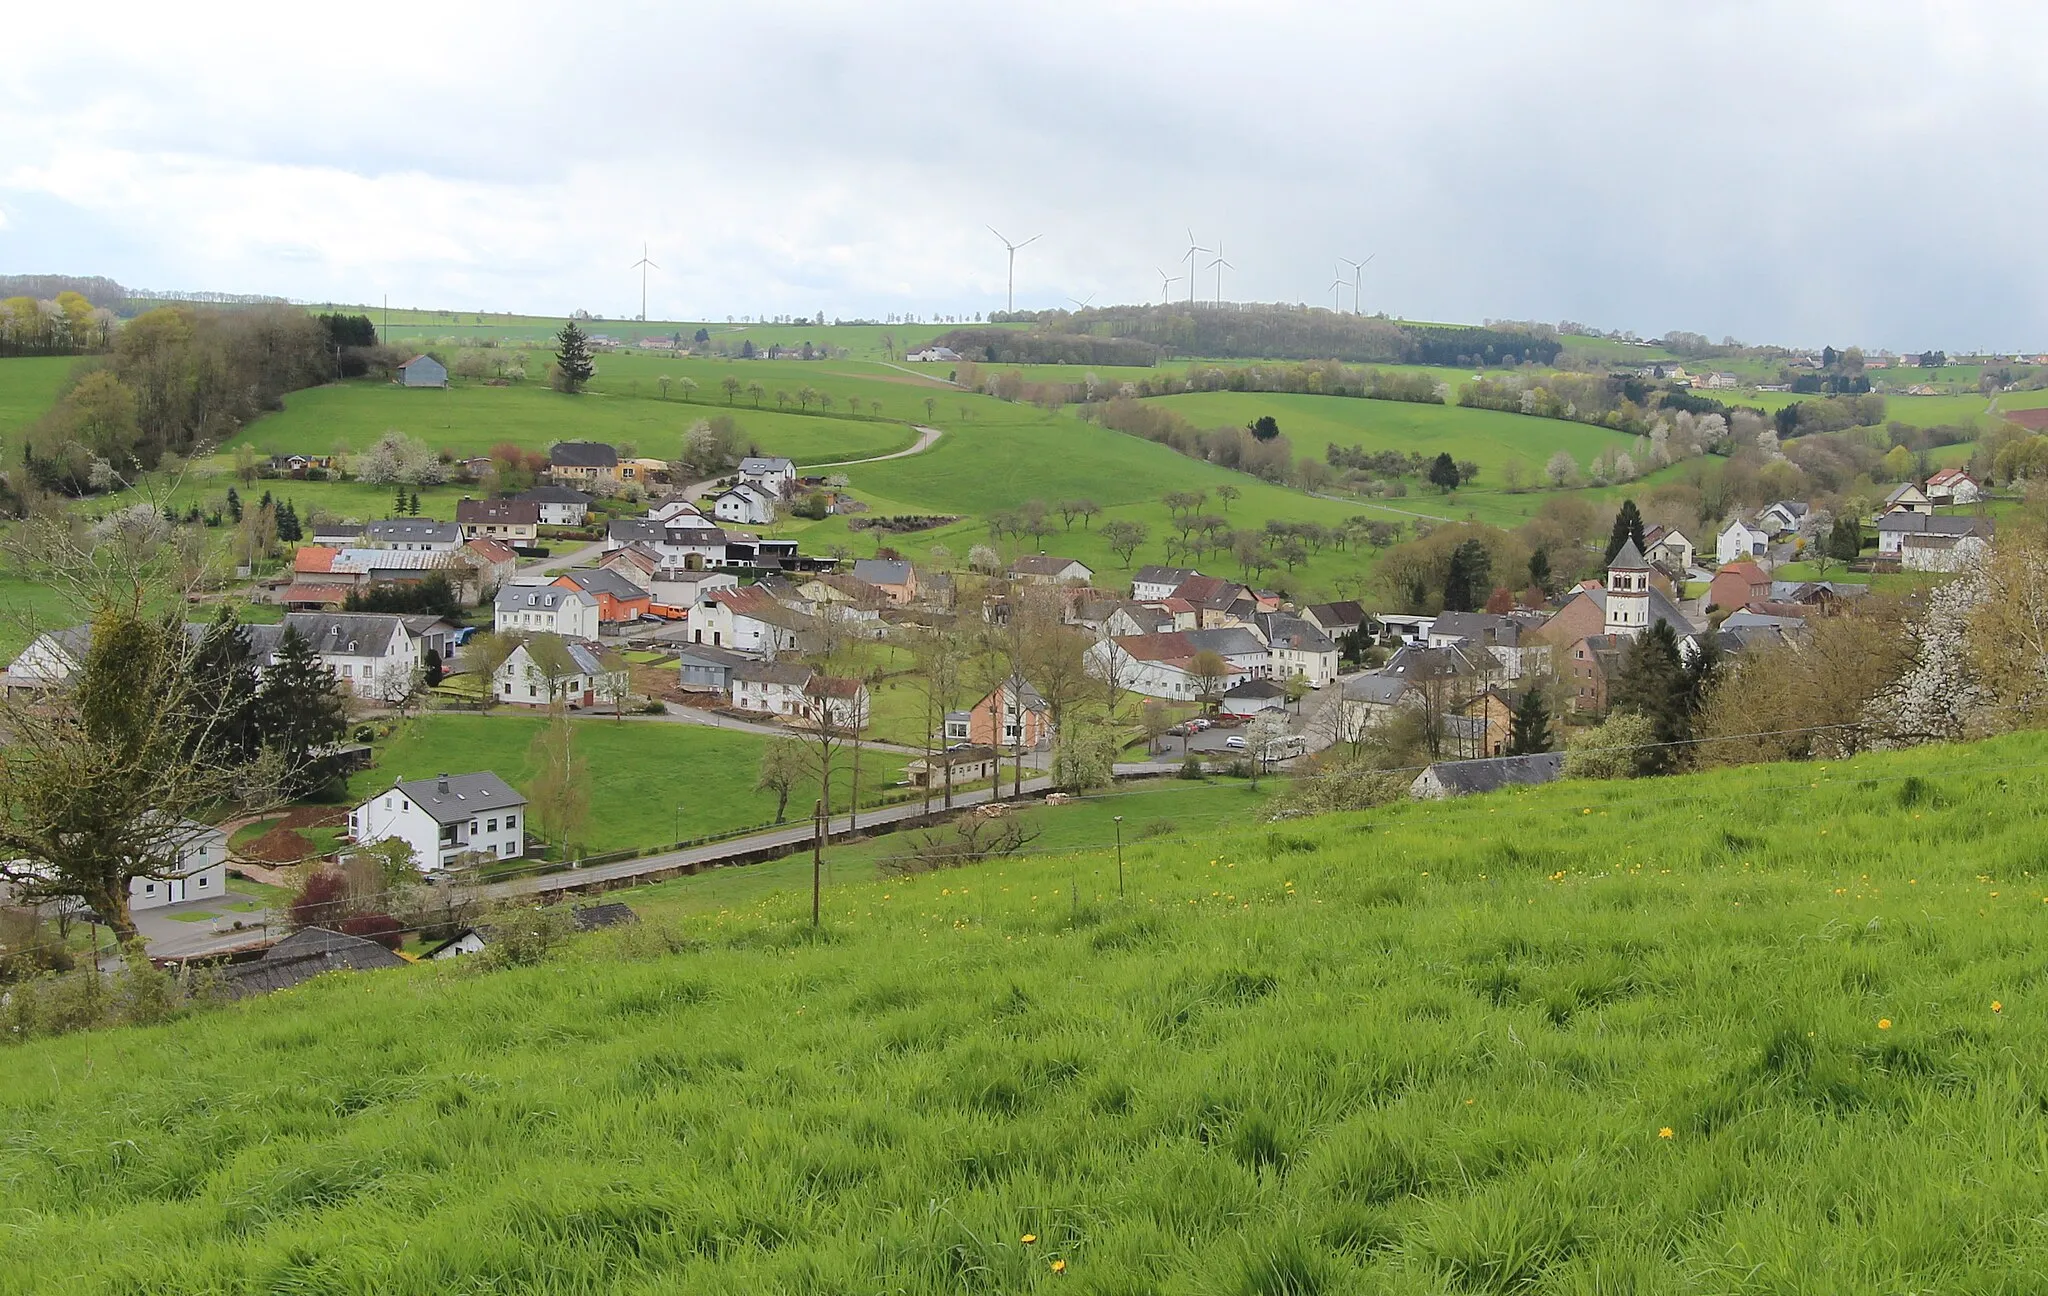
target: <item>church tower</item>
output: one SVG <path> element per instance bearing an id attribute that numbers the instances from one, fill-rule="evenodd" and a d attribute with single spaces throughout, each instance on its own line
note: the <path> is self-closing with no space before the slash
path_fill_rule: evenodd
<path id="1" fill-rule="evenodd" d="M 1645 632 L 1649 624 L 1651 566 L 1631 538 L 1610 561 L 1606 580 L 1605 635 L 1634 638 Z"/>

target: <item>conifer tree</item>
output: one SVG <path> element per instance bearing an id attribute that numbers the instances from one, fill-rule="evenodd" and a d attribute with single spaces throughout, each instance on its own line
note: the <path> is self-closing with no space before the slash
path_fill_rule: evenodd
<path id="1" fill-rule="evenodd" d="M 239 524 L 243 517 L 243 504 L 235 488 L 231 486 L 228 490 L 226 496 L 227 511 L 232 522 Z"/>
<path id="2" fill-rule="evenodd" d="M 1551 750 L 1553 744 L 1547 707 L 1540 689 L 1528 688 L 1518 702 L 1511 719 L 1510 737 L 1506 755 L 1514 756 L 1543 753 Z"/>
<path id="3" fill-rule="evenodd" d="M 1458 467 L 1447 451 L 1438 455 L 1429 468 L 1428 481 L 1447 493 L 1457 487 L 1461 479 Z"/>
<path id="4" fill-rule="evenodd" d="M 287 499 L 279 509 L 277 515 L 277 537 L 281 542 L 295 543 L 303 539 L 303 528 L 293 503 Z"/>
<path id="5" fill-rule="evenodd" d="M 571 393 L 579 392 L 595 373 L 587 337 L 572 319 L 558 333 L 558 349 L 556 355 L 556 367 L 561 390 Z"/>
<path id="6" fill-rule="evenodd" d="M 196 719 L 191 737 L 195 755 L 217 764 L 243 764 L 255 758 L 261 746 L 258 680 L 246 628 L 240 624 L 231 607 L 223 606 L 200 640 L 194 654 L 192 672 L 194 695 L 202 700 L 207 714 Z"/>
<path id="7" fill-rule="evenodd" d="M 1603 564 L 1611 563 L 1627 542 L 1633 541 L 1639 551 L 1645 550 L 1643 521 L 1639 510 L 1633 499 L 1625 499 L 1617 514 L 1603 560 Z"/>
<path id="8" fill-rule="evenodd" d="M 1635 752 L 1634 763 L 1638 776 L 1667 773 L 1676 768 L 1684 755 L 1683 744 L 1690 742 L 1692 712 L 1688 704 L 1688 681 L 1675 633 L 1670 624 L 1660 621 L 1653 623 L 1627 650 L 1612 699 L 1613 709 L 1641 715 L 1651 721 L 1655 745 Z"/>
<path id="9" fill-rule="evenodd" d="M 1491 557 L 1484 545 L 1476 540 L 1466 540 L 1453 551 L 1445 578 L 1444 607 L 1446 611 L 1474 612 L 1483 604 L 1491 589 Z"/>
<path id="10" fill-rule="evenodd" d="M 328 770 L 312 753 L 339 740 L 345 728 L 344 700 L 338 682 L 295 628 L 287 626 L 280 639 L 276 656 L 263 681 L 257 704 L 265 745 L 281 755 L 287 792 L 300 796 L 324 783 Z"/>

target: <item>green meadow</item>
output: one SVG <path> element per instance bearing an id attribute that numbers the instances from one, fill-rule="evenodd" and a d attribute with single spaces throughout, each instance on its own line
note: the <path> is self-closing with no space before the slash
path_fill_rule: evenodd
<path id="1" fill-rule="evenodd" d="M 1499 486 L 1505 462 L 1520 460 L 1526 480 L 1540 480 L 1545 462 L 1561 448 L 1582 466 L 1610 447 L 1630 451 L 1636 438 L 1590 425 L 1459 406 L 1279 393 L 1213 392 L 1158 398 L 1157 403 L 1202 426 L 1245 426 L 1260 416 L 1271 415 L 1294 443 L 1297 453 L 1321 458 L 1327 444 L 1434 456 L 1442 452 L 1481 465 L 1481 483 Z"/>
<path id="2" fill-rule="evenodd" d="M 546 965 L 492 972 L 471 962 L 344 975 L 168 1024 L 36 1041 L 0 1052 L 0 1269 L 10 1290 L 76 1292 L 773 1292 L 1566 1293 L 2027 1291 L 2048 1266 L 2048 1016 L 2037 949 L 2044 907 L 2039 818 L 2048 746 L 2031 734 L 1976 745 L 1632 783 L 1571 784 L 1276 824 L 1240 816 L 1126 845 L 1128 897 L 1117 897 L 1114 853 L 1030 855 L 922 877 L 841 880 L 812 933 L 807 889 L 791 888 L 578 939 Z"/>
<path id="3" fill-rule="evenodd" d="M 690 723 L 592 716 L 573 720 L 573 746 L 589 771 L 589 814 L 584 844 L 593 853 L 662 846 L 715 833 L 774 822 L 776 796 L 754 789 L 766 736 Z M 546 720 L 521 708 L 502 707 L 493 715 L 429 714 L 405 722 L 391 739 L 378 745 L 374 765 L 351 779 L 350 796 L 357 799 L 399 780 L 489 769 L 524 791 L 540 769 L 532 744 Z M 863 754 L 863 800 L 902 778 L 902 757 L 870 751 Z M 836 797 L 847 792 L 845 775 L 836 776 Z M 816 796 L 802 800 L 803 814 Z"/>
<path id="4" fill-rule="evenodd" d="M 902 421 L 827 414 L 808 415 L 740 405 L 728 406 L 716 394 L 700 390 L 695 401 L 657 399 L 652 388 L 641 398 L 595 393 L 573 396 L 554 392 L 538 381 L 503 387 L 457 384 L 447 389 L 406 389 L 385 382 L 360 381 L 316 387 L 289 395 L 282 411 L 251 423 L 237 438 L 264 453 L 327 453 L 342 445 L 359 452 L 394 428 L 458 455 L 483 454 L 502 442 L 540 451 L 557 440 L 594 440 L 625 445 L 650 458 L 674 458 L 686 430 L 698 419 L 731 413 L 745 433 L 768 450 L 804 462 L 823 462 L 891 452 L 909 446 L 916 437 Z"/>
<path id="5" fill-rule="evenodd" d="M 78 360 L 72 357 L 37 357 L 0 358 L 0 439 L 4 439 L 42 414 L 54 404 L 58 392 Z"/>

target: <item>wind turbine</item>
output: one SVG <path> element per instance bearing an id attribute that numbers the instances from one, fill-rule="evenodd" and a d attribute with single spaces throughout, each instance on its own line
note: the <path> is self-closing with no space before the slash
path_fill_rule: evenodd
<path id="1" fill-rule="evenodd" d="M 1340 261 L 1353 267 L 1354 271 L 1353 289 L 1354 293 L 1354 314 L 1362 313 L 1360 289 L 1362 282 L 1362 270 L 1376 257 L 1376 253 L 1370 255 L 1362 261 L 1356 261 L 1346 258 L 1339 258 Z"/>
<path id="2" fill-rule="evenodd" d="M 1333 291 L 1333 312 L 1341 313 L 1341 290 L 1345 286 L 1341 276 L 1334 279 L 1328 287 Z"/>
<path id="3" fill-rule="evenodd" d="M 1014 244 L 992 226 L 987 226 L 1006 247 L 1009 259 L 1008 284 L 1008 294 L 1006 300 L 1006 312 L 1014 312 L 1014 265 L 1016 252 L 1021 248 L 1037 240 L 1042 235 L 1034 235 L 1027 239 Z"/>
<path id="4" fill-rule="evenodd" d="M 647 245 L 643 242 L 643 257 L 628 268 L 638 268 L 642 270 L 642 305 L 639 318 L 643 323 L 647 318 L 647 273 L 649 269 L 660 268 L 656 263 L 652 263 L 647 254 Z"/>
<path id="5" fill-rule="evenodd" d="M 1234 264 L 1227 261 L 1224 256 L 1220 238 L 1215 258 L 1208 267 L 1216 269 L 1216 302 L 1220 307 L 1222 271 L 1226 268 L 1235 269 Z"/>
<path id="6" fill-rule="evenodd" d="M 1162 283 L 1161 292 L 1163 305 L 1167 299 L 1167 293 L 1172 283 L 1181 279 L 1178 275 L 1169 276 L 1161 269 L 1155 268 L 1161 276 Z"/>
<path id="7" fill-rule="evenodd" d="M 1211 250 L 1198 245 L 1190 227 L 1189 232 L 1190 244 L 1182 259 L 1188 262 L 1189 266 L 1188 280 L 1190 287 L 1189 305 L 1193 305 L 1195 301 L 1195 270 L 1200 268 L 1195 259 L 1196 255 Z"/>
<path id="8" fill-rule="evenodd" d="M 1095 295 L 1099 295 L 1099 293 L 1091 293 L 1087 299 L 1078 299 L 1070 296 L 1066 299 L 1073 303 L 1077 311 L 1080 311 L 1088 309 Z"/>

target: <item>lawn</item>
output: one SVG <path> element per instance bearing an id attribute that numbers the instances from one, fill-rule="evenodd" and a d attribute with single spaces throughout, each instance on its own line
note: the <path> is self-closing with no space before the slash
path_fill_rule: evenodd
<path id="1" fill-rule="evenodd" d="M 2048 1259 L 2037 1221 L 2048 1208 L 2048 1021 L 2038 966 L 2043 739 L 2025 735 L 1978 745 L 1639 783 L 1580 783 L 1254 827 L 1231 820 L 1126 846 L 1129 899 L 1117 899 L 1114 853 L 1028 856 L 919 878 L 839 882 L 812 936 L 807 887 L 782 888 L 579 940 L 547 965 L 502 971 L 443 964 L 335 977 L 167 1025 L 39 1041 L 1 1053 L 0 1270 L 19 1291 L 962 1292 L 1887 1292 L 2032 1290 Z"/>
<path id="2" fill-rule="evenodd" d="M 589 717 L 574 720 L 575 748 L 589 770 L 589 813 L 585 844 L 592 853 L 658 846 L 773 822 L 776 806 L 774 794 L 754 790 L 766 736 L 685 723 Z M 531 745 L 545 721 L 540 716 L 504 711 L 486 716 L 431 714 L 411 720 L 377 750 L 374 765 L 351 779 L 350 797 L 363 798 L 395 781 L 490 769 L 523 791 L 530 786 L 538 767 Z M 863 799 L 902 777 L 902 759 L 868 751 L 863 758 Z M 816 795 L 806 791 L 791 807 L 802 816 Z M 835 777 L 835 794 L 845 793 L 844 773 Z"/>
<path id="3" fill-rule="evenodd" d="M 61 386 L 79 360 L 75 357 L 37 357 L 0 358 L 0 441 L 6 441 L 20 428 L 31 422 L 51 407 Z M 9 440 L 11 457 L 18 458 L 18 451 Z"/>
<path id="4" fill-rule="evenodd" d="M 1159 398 L 1156 402 L 1203 426 L 1243 426 L 1263 415 L 1272 415 L 1298 453 L 1321 458 L 1327 444 L 1428 455 L 1450 453 L 1454 459 L 1476 461 L 1482 469 L 1480 483 L 1500 484 L 1502 464 L 1520 459 L 1526 480 L 1539 480 L 1547 460 L 1561 448 L 1582 466 L 1608 448 L 1631 450 L 1636 438 L 1589 425 L 1458 406 L 1291 394 L 1216 392 Z"/>
<path id="5" fill-rule="evenodd" d="M 560 439 L 605 441 L 657 459 L 675 457 L 683 435 L 695 420 L 728 413 L 764 450 L 810 463 L 884 454 L 910 445 L 915 435 L 902 423 L 879 418 L 783 413 L 771 407 L 755 411 L 744 403 L 728 407 L 714 392 L 698 391 L 696 401 L 660 400 L 652 390 L 642 397 L 595 392 L 580 396 L 562 395 L 537 382 L 501 387 L 459 384 L 447 389 L 407 389 L 380 382 L 364 381 L 324 385 L 287 396 L 284 410 L 251 423 L 236 441 L 251 444 L 263 453 L 328 453 L 340 445 L 360 451 L 394 428 L 459 455 L 483 454 L 505 441 L 537 451 Z"/>

